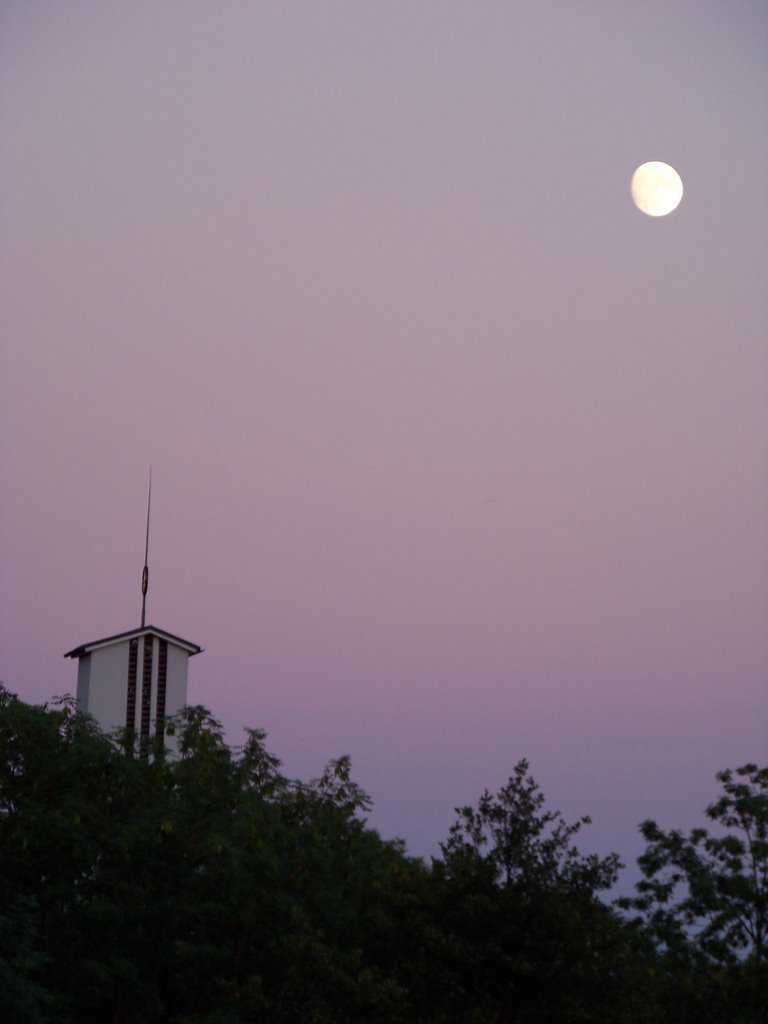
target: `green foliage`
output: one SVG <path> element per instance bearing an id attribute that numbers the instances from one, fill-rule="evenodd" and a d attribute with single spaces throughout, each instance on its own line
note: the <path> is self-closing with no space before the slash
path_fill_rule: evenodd
<path id="1" fill-rule="evenodd" d="M 567 825 L 559 812 L 546 809 L 545 797 L 529 773 L 527 760 L 519 761 L 506 785 L 495 795 L 485 790 L 476 807 L 457 808 L 458 819 L 442 849 L 445 861 L 436 868 L 443 879 L 439 935 L 452 976 L 451 990 L 456 994 L 450 1019 L 464 1019 L 479 1011 L 477 993 L 482 991 L 481 1020 L 584 1022 L 597 1019 L 621 1021 L 630 1007 L 634 958 L 626 954 L 635 939 L 619 918 L 597 898 L 598 892 L 614 884 L 620 864 L 615 854 L 604 858 L 580 853 L 573 840 L 588 818 Z"/>
<path id="2" fill-rule="evenodd" d="M 67 700 L 31 708 L 0 687 L 0 1019 L 27 1024 L 249 1024 L 259 1022 L 402 1024 L 630 1024 L 753 1021 L 765 965 L 766 774 L 752 767 L 721 775 L 725 794 L 708 812 L 725 833 L 712 838 L 700 830 L 686 839 L 647 823 L 644 887 L 634 905 L 642 914 L 631 922 L 599 898 L 617 877 L 618 859 L 580 854 L 575 838 L 588 819 L 569 824 L 551 810 L 522 760 L 498 794 L 483 793 L 476 807 L 462 807 L 439 857 L 429 866 L 407 855 L 402 841 L 385 841 L 365 823 L 371 800 L 352 778 L 349 757 L 332 759 L 320 777 L 307 783 L 285 777 L 261 730 L 248 730 L 242 747 L 227 746 L 221 724 L 204 707 L 188 707 L 171 723 L 179 753 L 171 758 L 158 746 L 143 752 L 132 734 L 105 736 Z"/>
<path id="3" fill-rule="evenodd" d="M 691 981 L 702 1004 L 701 1013 L 711 1014 L 715 1005 L 732 1021 L 764 1021 L 768 1015 L 768 770 L 749 763 L 739 769 L 722 771 L 716 776 L 723 789 L 719 798 L 706 809 L 706 815 L 718 830 L 713 834 L 703 828 L 695 828 L 686 836 L 680 830 L 664 831 L 652 819 L 639 826 L 648 846 L 638 861 L 644 876 L 637 886 L 638 896 L 622 901 L 625 908 L 640 911 L 642 922 L 658 945 L 662 967 L 672 980 L 670 986 L 679 990 L 684 976 L 682 1002 L 695 1002 L 688 989 Z"/>
<path id="4" fill-rule="evenodd" d="M 609 888 L 615 883 L 621 865 L 617 855 L 612 854 L 603 859 L 593 856 L 583 857 L 572 841 L 583 825 L 591 824 L 588 815 L 569 825 L 564 821 L 560 812 L 545 810 L 545 797 L 528 771 L 528 761 L 523 759 L 516 764 L 513 774 L 496 796 L 485 790 L 476 808 L 466 807 L 456 809 L 459 819 L 450 830 L 450 836 L 442 849 L 448 863 L 458 865 L 482 859 L 491 877 L 506 886 L 523 885 L 528 891 L 551 886 L 567 890 L 590 893 Z"/>

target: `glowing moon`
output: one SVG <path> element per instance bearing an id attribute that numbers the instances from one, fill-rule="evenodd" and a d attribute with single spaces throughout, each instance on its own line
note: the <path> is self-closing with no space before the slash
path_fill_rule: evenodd
<path id="1" fill-rule="evenodd" d="M 631 182 L 631 195 L 636 206 L 647 215 L 655 217 L 667 215 L 677 208 L 683 196 L 683 185 L 680 176 L 674 168 L 664 162 L 652 161 L 639 166 L 634 173 Z"/>

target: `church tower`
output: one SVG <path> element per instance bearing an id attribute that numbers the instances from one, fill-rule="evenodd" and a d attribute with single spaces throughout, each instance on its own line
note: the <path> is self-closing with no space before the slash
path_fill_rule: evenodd
<path id="1" fill-rule="evenodd" d="M 188 658 L 202 651 L 199 646 L 150 625 L 81 645 L 66 653 L 64 657 L 79 658 L 76 699 L 79 710 L 90 713 L 105 732 L 121 727 L 134 731 L 144 746 L 151 739 L 162 738 L 166 719 L 180 710 L 187 702 L 187 682 Z"/>
<path id="2" fill-rule="evenodd" d="M 83 644 L 66 653 L 64 657 L 79 658 L 76 697 L 78 709 L 91 715 L 105 732 L 121 727 L 132 731 L 139 737 L 141 749 L 145 750 L 151 740 L 162 739 L 166 720 L 184 707 L 187 702 L 188 659 L 202 650 L 200 646 L 151 625 L 145 625 L 148 578 L 149 523 L 151 500 L 151 476 L 150 472 L 144 566 L 141 587 L 142 595 L 141 624 L 139 628 Z M 166 740 L 168 747 L 175 744 Z"/>

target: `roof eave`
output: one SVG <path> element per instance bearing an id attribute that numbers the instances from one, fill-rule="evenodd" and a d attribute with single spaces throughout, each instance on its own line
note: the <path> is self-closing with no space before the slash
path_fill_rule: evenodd
<path id="1" fill-rule="evenodd" d="M 190 657 L 202 652 L 203 648 L 193 643 L 159 628 L 150 625 L 107 637 L 83 644 L 65 653 L 63 657 L 80 658 L 97 649 L 137 637 L 149 634 L 155 635 L 186 651 Z"/>

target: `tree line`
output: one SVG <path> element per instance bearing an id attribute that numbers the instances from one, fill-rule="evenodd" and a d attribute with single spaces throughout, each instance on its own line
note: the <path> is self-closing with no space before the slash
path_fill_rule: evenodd
<path id="1" fill-rule="evenodd" d="M 319 778 L 306 783 L 286 778 L 260 730 L 247 730 L 243 746 L 229 748 L 220 723 L 203 707 L 188 707 L 167 726 L 175 731 L 178 757 L 165 757 L 161 746 L 143 757 L 131 734 L 106 735 L 67 700 L 41 707 L 28 705 L 0 687 L 0 1019 L 22 1024 L 252 1024 L 603 1024 L 757 1024 L 768 1019 L 768 771 L 751 764 L 719 773 L 720 794 L 705 812 L 711 826 L 684 834 L 647 821 L 640 826 L 646 843 L 636 895 L 610 903 L 606 896 L 621 869 L 618 857 L 582 853 L 576 840 L 588 817 L 571 824 L 550 808 L 523 759 L 502 788 L 457 811 L 455 823 L 431 863 L 408 855 L 401 840 L 386 840 L 365 823 L 371 800 L 351 778 L 349 758 L 333 759 Z"/>

